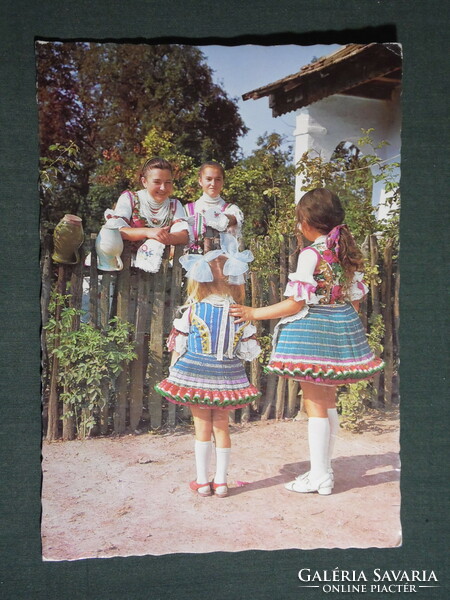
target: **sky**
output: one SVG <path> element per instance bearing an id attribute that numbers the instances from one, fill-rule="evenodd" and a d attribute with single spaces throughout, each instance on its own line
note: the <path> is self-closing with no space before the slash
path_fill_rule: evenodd
<path id="1" fill-rule="evenodd" d="M 248 156 L 256 147 L 256 139 L 266 132 L 271 133 L 275 132 L 286 136 L 285 148 L 294 142 L 295 112 L 288 113 L 276 118 L 272 117 L 268 96 L 255 100 L 242 101 L 242 95 L 246 93 L 297 72 L 305 65 L 310 63 L 314 57 L 319 58 L 337 50 L 341 46 L 335 45 L 315 45 L 307 46 L 291 45 L 265 46 L 251 45 L 229 46 L 210 45 L 212 46 L 198 46 L 205 56 L 206 61 L 213 71 L 214 81 L 222 87 L 230 97 L 237 98 L 240 115 L 246 125 L 250 130 L 246 136 L 240 138 L 240 145 L 244 156 Z"/>

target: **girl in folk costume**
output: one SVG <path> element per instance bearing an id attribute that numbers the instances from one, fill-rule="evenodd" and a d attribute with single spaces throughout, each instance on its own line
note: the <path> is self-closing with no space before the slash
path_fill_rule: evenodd
<path id="1" fill-rule="evenodd" d="M 260 347 L 255 338 L 255 326 L 245 323 L 237 324 L 234 318 L 230 316 L 230 308 L 236 302 L 242 302 L 245 294 L 243 274 L 248 270 L 248 264 L 253 258 L 250 251 L 239 252 L 236 239 L 229 234 L 221 234 L 221 249 L 211 251 L 205 254 L 188 254 L 179 259 L 187 272 L 188 284 L 188 302 L 181 317 L 174 320 L 174 326 L 167 346 L 174 351 L 170 375 L 154 388 L 171 402 L 189 406 L 193 415 L 195 430 L 195 455 L 197 478 L 189 484 L 200 496 L 209 496 L 214 492 L 217 497 L 224 497 L 228 495 L 227 476 L 231 444 L 228 421 L 228 411 L 248 405 L 261 394 L 248 380 L 241 360 L 252 360 L 260 354 Z M 215 442 L 216 468 L 213 482 L 209 478 L 209 468 L 213 449 L 212 436 Z"/>
<path id="2" fill-rule="evenodd" d="M 104 213 L 107 220 L 106 228 L 119 230 L 122 239 L 134 242 L 144 242 L 139 246 L 134 265 L 147 271 L 154 272 L 158 270 L 163 252 L 166 245 L 187 244 L 189 238 L 188 227 L 183 206 L 179 200 L 170 198 L 173 188 L 172 166 L 167 160 L 160 158 L 153 158 L 146 161 L 141 170 L 140 178 L 143 188 L 137 192 L 127 191 L 121 194 L 113 211 L 109 210 Z"/>
<path id="3" fill-rule="evenodd" d="M 215 161 L 203 163 L 199 172 L 199 183 L 203 191 L 202 195 L 196 202 L 188 203 L 185 207 L 190 229 L 189 253 L 200 253 L 209 249 L 204 247 L 205 238 L 207 238 L 211 229 L 217 232 L 227 232 L 240 239 L 244 217 L 242 211 L 234 204 L 227 203 L 220 195 L 224 183 L 225 173 L 223 167 Z"/>
<path id="4" fill-rule="evenodd" d="M 285 292 L 286 300 L 267 307 L 253 308 L 238 305 L 229 310 L 240 321 L 281 318 L 275 329 L 272 355 L 266 371 L 300 381 L 308 418 L 308 432 L 310 456 L 310 470 L 284 486 L 289 490 L 297 492 L 317 492 L 323 495 L 330 494 L 334 486 L 334 476 L 331 464 L 332 452 L 339 425 L 336 403 L 336 386 L 356 382 L 371 377 L 383 368 L 383 362 L 374 356 L 368 345 L 363 327 L 357 312 L 360 300 L 367 292 L 367 287 L 362 282 L 362 257 L 347 226 L 343 223 L 345 214 L 339 199 L 333 192 L 321 187 L 305 193 L 296 207 L 297 227 L 312 244 L 300 252 L 296 272 L 289 275 L 289 282 Z"/>

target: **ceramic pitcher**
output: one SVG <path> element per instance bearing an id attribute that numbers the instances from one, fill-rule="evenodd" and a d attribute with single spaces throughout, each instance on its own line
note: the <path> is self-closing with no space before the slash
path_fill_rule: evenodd
<path id="1" fill-rule="evenodd" d="M 97 267 L 99 270 L 108 271 L 120 271 L 124 267 L 120 256 L 123 250 L 123 241 L 120 233 L 118 229 L 111 229 L 107 225 L 102 227 L 96 239 Z"/>

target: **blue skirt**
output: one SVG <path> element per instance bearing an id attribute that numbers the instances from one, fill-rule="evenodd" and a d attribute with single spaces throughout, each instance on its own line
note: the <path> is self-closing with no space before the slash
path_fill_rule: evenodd
<path id="1" fill-rule="evenodd" d="M 383 362 L 373 354 L 368 344 L 363 326 L 357 313 L 351 304 L 336 304 L 332 305 L 311 305 L 307 315 L 303 318 L 281 325 L 276 345 L 265 371 L 303 381 L 334 385 L 352 383 L 369 378 L 383 369 Z"/>

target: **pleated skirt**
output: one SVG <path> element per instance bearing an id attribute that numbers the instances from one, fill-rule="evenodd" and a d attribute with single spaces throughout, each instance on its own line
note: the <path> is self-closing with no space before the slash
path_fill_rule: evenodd
<path id="1" fill-rule="evenodd" d="M 370 378 L 383 369 L 383 361 L 375 356 L 369 347 L 361 320 L 351 304 L 310 306 L 306 317 L 281 325 L 275 348 L 265 371 L 301 381 L 332 385 L 353 383 Z"/>
<path id="2" fill-rule="evenodd" d="M 261 395 L 255 387 L 250 384 L 241 360 L 237 358 L 225 358 L 219 362 L 214 355 L 198 354 L 188 351 L 178 359 L 176 363 L 172 366 L 168 377 L 155 386 L 155 390 L 172 402 L 177 404 L 201 406 L 207 408 L 236 409 L 250 404 L 253 400 Z"/>

